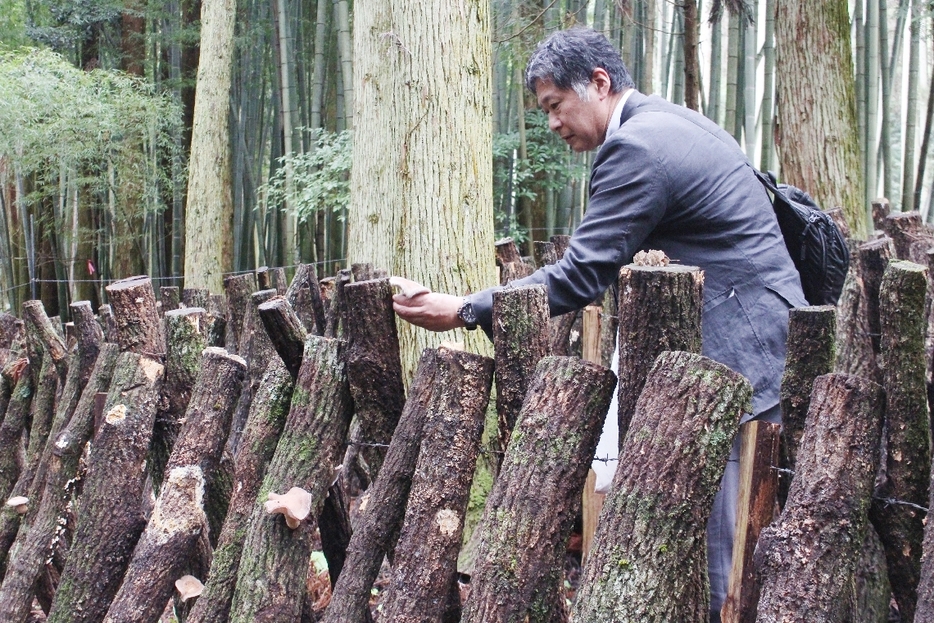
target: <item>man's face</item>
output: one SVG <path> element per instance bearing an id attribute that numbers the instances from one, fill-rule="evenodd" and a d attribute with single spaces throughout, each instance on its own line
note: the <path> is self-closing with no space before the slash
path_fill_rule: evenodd
<path id="1" fill-rule="evenodd" d="M 594 149 L 604 142 L 607 126 L 607 113 L 594 82 L 589 83 L 587 90 L 589 97 L 586 101 L 582 100 L 573 89 L 560 89 L 550 81 L 539 80 L 536 85 L 536 92 L 539 105 L 548 116 L 550 129 L 556 133 L 576 152 L 582 152 Z"/>

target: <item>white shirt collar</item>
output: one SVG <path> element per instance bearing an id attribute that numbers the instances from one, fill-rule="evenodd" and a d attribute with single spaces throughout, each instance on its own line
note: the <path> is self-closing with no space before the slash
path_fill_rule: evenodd
<path id="1" fill-rule="evenodd" d="M 629 88 L 624 93 L 617 104 L 611 117 L 608 125 L 605 140 L 611 136 L 620 126 L 621 115 L 626 103 L 631 95 L 635 90 L 634 88 Z"/>

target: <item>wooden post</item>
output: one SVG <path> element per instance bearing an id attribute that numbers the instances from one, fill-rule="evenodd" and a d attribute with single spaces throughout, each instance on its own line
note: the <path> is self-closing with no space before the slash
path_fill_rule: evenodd
<path id="1" fill-rule="evenodd" d="M 464 519 L 492 382 L 493 362 L 488 358 L 476 357 L 468 361 L 460 360 L 471 367 L 470 374 L 477 377 L 478 382 L 447 390 L 458 390 L 459 400 L 444 400 L 436 413 L 426 422 L 402 527 L 395 550 L 393 575 L 382 599 L 384 620 L 400 623 L 459 620 L 445 608 L 454 605 L 459 610 L 460 603 L 452 604 L 447 600 L 456 580 L 456 561 L 462 538 Z"/>
<path id="2" fill-rule="evenodd" d="M 741 415 L 751 410 L 752 387 L 746 379 L 721 364 L 690 352 L 663 352 L 648 374 L 619 457 L 619 467 L 606 500 L 591 555 L 586 565 L 572 613 L 575 621 L 645 621 L 660 620 L 690 623 L 709 620 L 709 591 L 702 575 L 706 572 L 706 543 L 705 528 Z"/>
<path id="3" fill-rule="evenodd" d="M 493 465 L 498 469 L 508 445 L 530 383 L 539 361 L 549 353 L 549 339 L 548 326 L 549 317 L 547 291 L 544 284 L 520 287 L 508 287 L 493 294 L 493 337 L 495 357 L 494 380 L 496 388 L 496 405 L 499 422 L 498 437 Z"/>
<path id="4" fill-rule="evenodd" d="M 590 469 L 584 487 L 582 503 L 582 564 L 585 564 L 592 547 L 597 523 L 606 495 L 595 492 L 596 474 Z M 602 307 L 588 306 L 583 311 L 583 339 L 582 351 L 584 360 L 606 366 L 602 354 L 602 338 L 603 334 Z"/>
<path id="5" fill-rule="evenodd" d="M 475 568 L 471 578 L 471 594 L 464 611 L 463 623 L 502 623 L 521 620 L 529 610 L 543 613 L 550 604 L 544 592 L 554 592 L 562 585 L 564 556 L 577 511 L 577 503 L 615 386 L 615 375 L 601 366 L 574 358 L 546 357 L 539 362 L 518 422 L 514 439 L 508 448 L 501 472 L 491 492 L 479 527 L 480 539 Z"/>
<path id="6" fill-rule="evenodd" d="M 619 333 L 618 337 L 619 353 L 618 415 L 620 448 L 623 445 L 634 410 L 649 370 L 660 353 L 667 350 L 699 353 L 701 349 L 701 313 L 703 305 L 703 272 L 697 267 L 672 265 L 659 267 L 629 265 L 619 271 Z"/>
<path id="7" fill-rule="evenodd" d="M 930 423 L 926 397 L 924 335 L 926 324 L 924 313 L 927 273 L 926 267 L 903 261 L 891 261 L 887 268 L 880 287 L 881 359 L 886 400 L 885 455 L 881 481 L 876 488 L 869 516 L 884 546 L 892 590 L 902 616 L 911 621 L 914 614 L 922 551 L 924 513 L 911 506 L 900 504 L 889 504 L 883 500 L 892 498 L 923 507 L 927 502 L 931 463 L 930 440 Z"/>
<path id="8" fill-rule="evenodd" d="M 752 420 L 740 426 L 739 493 L 733 551 L 733 565 L 729 576 L 728 591 L 721 612 L 722 623 L 755 623 L 756 607 L 759 594 L 759 587 L 753 562 L 753 555 L 761 530 L 770 524 L 773 518 L 778 484 L 778 474 L 775 469 L 779 458 L 779 433 L 781 425 L 756 420 Z"/>
<path id="9" fill-rule="evenodd" d="M 370 591 L 385 556 L 389 551 L 404 517 L 425 424 L 431 418 L 440 418 L 447 407 L 445 396 L 449 389 L 470 400 L 486 391 L 489 384 L 489 362 L 482 357 L 461 351 L 443 348 L 425 350 L 422 355 L 401 417 L 379 475 L 361 502 L 360 510 L 348 548 L 343 570 L 335 586 L 322 623 L 361 623 L 368 620 Z"/>
<path id="10" fill-rule="evenodd" d="M 871 494 L 878 456 L 884 400 L 881 388 L 872 381 L 851 375 L 831 374 L 815 379 L 810 409 L 798 454 L 797 469 L 784 511 L 775 523 L 762 531 L 754 558 L 761 586 L 757 621 L 764 623 L 842 620 L 840 616 L 847 603 L 847 593 L 852 582 L 868 525 L 865 512 Z"/>

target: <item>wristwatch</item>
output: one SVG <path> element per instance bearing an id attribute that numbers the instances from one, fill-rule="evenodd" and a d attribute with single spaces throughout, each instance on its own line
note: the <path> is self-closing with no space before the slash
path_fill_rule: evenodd
<path id="1" fill-rule="evenodd" d="M 457 315 L 465 324 L 465 328 L 468 330 L 475 330 L 477 327 L 477 317 L 472 305 L 466 298 L 457 311 Z"/>

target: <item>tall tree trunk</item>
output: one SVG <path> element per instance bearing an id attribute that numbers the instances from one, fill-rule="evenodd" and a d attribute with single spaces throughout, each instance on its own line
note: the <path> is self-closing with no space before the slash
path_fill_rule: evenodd
<path id="1" fill-rule="evenodd" d="M 921 18 L 924 5 L 918 0 L 912 0 L 911 17 L 909 28 L 910 33 L 906 117 L 904 141 L 903 174 L 901 205 L 901 211 L 906 212 L 916 209 L 914 202 L 916 130 L 918 118 L 918 101 L 919 79 Z"/>
<path id="2" fill-rule="evenodd" d="M 754 17 L 750 17 L 745 27 L 744 40 L 743 80 L 744 142 L 746 156 L 751 162 L 755 162 L 756 130 L 756 85 L 757 63 L 757 24 Z M 758 16 L 757 1 L 753 1 L 752 6 L 753 16 Z"/>
<path id="3" fill-rule="evenodd" d="M 880 3 L 886 0 L 867 0 L 867 19 L 865 35 L 866 41 L 866 68 L 865 72 L 866 122 L 865 173 L 867 200 L 870 201 L 878 196 L 876 160 L 877 156 L 879 115 L 880 42 L 879 35 Z"/>
<path id="4" fill-rule="evenodd" d="M 698 38 L 699 34 L 698 11 L 698 5 L 697 0 L 682 0 L 684 36 L 683 34 L 684 58 L 685 96 L 685 106 L 693 110 L 700 110 L 698 100 L 700 92 L 700 71 Z"/>
<path id="5" fill-rule="evenodd" d="M 763 48 L 764 60 L 764 77 L 760 121 L 762 137 L 759 165 L 760 170 L 765 171 L 773 170 L 774 132 L 774 105 L 775 53 L 775 0 L 765 0 L 765 39 Z"/>
<path id="6" fill-rule="evenodd" d="M 721 105 L 722 46 L 722 11 L 715 16 L 711 18 L 710 24 L 711 32 L 711 49 L 709 83 L 706 116 L 716 123 L 721 124 Z"/>
<path id="7" fill-rule="evenodd" d="M 725 109 L 724 126 L 738 143 L 742 140 L 740 135 L 736 130 L 736 123 L 739 94 L 739 76 L 740 60 L 739 56 L 740 44 L 740 16 L 731 13 L 729 17 L 728 36 L 728 52 L 726 98 Z"/>

